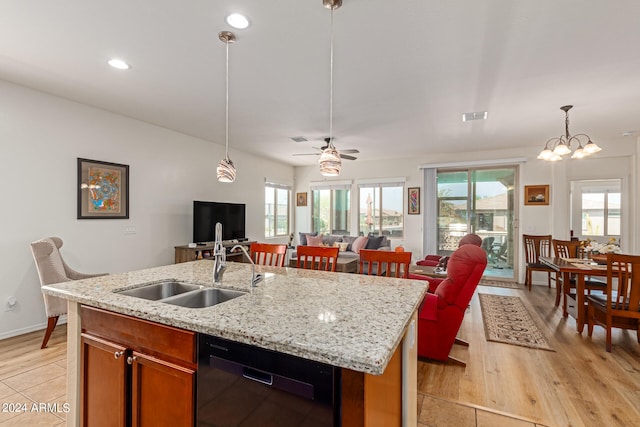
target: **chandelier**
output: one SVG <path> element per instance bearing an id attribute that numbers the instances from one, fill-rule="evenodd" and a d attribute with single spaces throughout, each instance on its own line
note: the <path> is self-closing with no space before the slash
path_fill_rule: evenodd
<path id="1" fill-rule="evenodd" d="M 588 135 L 584 134 L 579 134 L 571 136 L 569 132 L 569 117 L 568 112 L 574 106 L 570 105 L 560 107 L 560 109 L 565 112 L 565 134 L 559 137 L 549 139 L 546 143 L 544 148 L 536 158 L 547 161 L 555 161 L 562 160 L 564 155 L 571 153 L 572 149 L 572 145 L 574 142 L 577 146 L 571 158 L 576 159 L 580 159 L 601 151 L 601 148 L 594 143 Z M 586 139 L 586 143 L 583 147 L 582 142 Z"/>
<path id="2" fill-rule="evenodd" d="M 323 0 L 323 7 L 330 9 L 331 14 L 330 27 L 330 78 L 329 123 L 329 135 L 327 147 L 323 151 L 318 161 L 319 163 L 320 171 L 323 176 L 339 176 L 341 168 L 341 160 L 340 155 L 333 143 L 333 55 L 333 11 L 342 5 L 342 0 Z"/>
<path id="3" fill-rule="evenodd" d="M 226 31 L 221 31 L 218 35 L 220 40 L 225 43 L 226 47 L 226 107 L 225 130 L 225 158 L 220 161 L 217 167 L 217 178 L 219 182 L 230 183 L 235 181 L 236 175 L 236 169 L 228 154 L 229 102 L 229 44 L 236 41 L 236 37 L 232 32 Z"/>

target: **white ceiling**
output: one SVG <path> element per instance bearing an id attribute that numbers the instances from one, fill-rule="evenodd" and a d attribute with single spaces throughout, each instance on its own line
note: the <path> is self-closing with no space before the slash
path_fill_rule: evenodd
<path id="1" fill-rule="evenodd" d="M 558 107 L 570 103 L 576 107 L 570 112 L 572 133 L 586 133 L 602 147 L 635 143 L 635 138 L 624 138 L 622 132 L 640 129 L 640 1 L 521 0 L 345 0 L 342 8 L 334 12 L 335 61 L 334 70 L 334 130 L 336 148 L 359 148 L 359 159 L 414 157 L 425 159 L 428 153 L 539 146 L 564 132 L 564 114 Z M 231 11 L 247 14 L 252 24 L 247 30 L 233 30 L 239 40 L 230 47 L 230 147 L 296 165 L 313 164 L 317 156 L 291 156 L 295 153 L 313 153 L 329 130 L 329 36 L 330 12 L 322 6 L 322 0 L 12 0 L 0 0 L 0 78 L 224 145 L 225 47 L 216 33 L 231 29 L 224 20 Z M 488 121 L 461 122 L 462 113 L 489 110 Z M 129 71 L 112 70 L 105 61 L 118 56 L 133 65 Z M 293 136 L 306 136 L 310 142 L 294 143 Z"/>

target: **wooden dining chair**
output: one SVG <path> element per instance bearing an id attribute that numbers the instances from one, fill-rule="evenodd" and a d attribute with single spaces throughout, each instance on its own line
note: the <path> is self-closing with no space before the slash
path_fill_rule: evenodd
<path id="1" fill-rule="evenodd" d="M 339 252 L 339 248 L 335 247 L 305 246 L 298 246 L 297 251 L 297 256 L 296 267 L 299 268 L 315 270 L 321 270 L 335 272 L 336 270 L 336 264 Z"/>
<path id="2" fill-rule="evenodd" d="M 554 256 L 567 259 L 573 258 L 579 259 L 584 257 L 584 252 L 579 241 L 575 240 L 566 240 L 552 239 L 552 243 L 554 251 Z M 561 294 L 565 294 L 563 306 L 563 311 L 567 313 L 567 299 L 566 295 L 576 288 L 576 280 L 575 275 L 569 275 L 569 279 L 565 284 L 565 278 L 561 276 L 556 277 L 556 297 L 555 306 L 559 305 Z M 606 283 L 591 277 L 585 277 L 585 282 L 584 284 L 586 293 L 590 295 L 593 290 L 605 292 L 606 287 Z"/>
<path id="3" fill-rule="evenodd" d="M 580 246 L 580 242 L 576 240 L 566 240 L 552 239 L 552 244 L 554 252 L 554 256 L 567 259 L 568 258 L 579 258 Z M 561 295 L 570 291 L 571 288 L 575 288 L 575 277 L 570 277 L 568 283 L 565 283 L 564 277 L 558 275 L 556 278 L 556 295 L 555 306 L 558 307 L 560 302 Z"/>
<path id="4" fill-rule="evenodd" d="M 607 272 L 606 295 L 599 295 L 595 294 L 587 296 L 588 310 L 587 320 L 588 324 L 588 336 L 592 337 L 593 326 L 597 324 L 603 326 L 606 330 L 606 351 L 611 353 L 612 343 L 612 328 L 618 328 L 636 330 L 638 343 L 640 342 L 640 255 L 608 254 L 607 259 Z M 617 292 L 614 288 L 614 282 L 617 282 Z"/>
<path id="5" fill-rule="evenodd" d="M 361 249 L 359 254 L 360 258 L 359 263 L 359 270 L 361 275 L 362 274 L 401 278 L 408 278 L 409 270 L 409 266 L 411 262 L 412 252 L 403 252 L 372 250 Z"/>
<path id="6" fill-rule="evenodd" d="M 529 235 L 523 234 L 523 238 L 525 254 L 526 272 L 525 286 L 527 286 L 531 292 L 532 286 L 532 272 L 537 271 L 546 272 L 548 277 L 548 286 L 551 287 L 551 280 L 557 280 L 551 276 L 554 270 L 540 262 L 539 257 L 551 257 L 552 237 L 551 235 Z"/>
<path id="7" fill-rule="evenodd" d="M 283 244 L 251 243 L 250 250 L 251 256 L 255 264 L 262 265 L 276 266 L 283 267 L 285 262 L 287 246 Z"/>

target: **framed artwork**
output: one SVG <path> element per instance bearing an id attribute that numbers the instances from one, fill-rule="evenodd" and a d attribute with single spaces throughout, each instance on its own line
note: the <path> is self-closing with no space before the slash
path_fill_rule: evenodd
<path id="1" fill-rule="evenodd" d="M 129 166 L 125 165 L 100 161 L 78 158 L 77 163 L 77 219 L 129 219 Z"/>
<path id="2" fill-rule="evenodd" d="M 549 205 L 549 185 L 529 185 L 524 187 L 524 205 Z"/>
<path id="3" fill-rule="evenodd" d="M 408 189 L 408 214 L 420 214 L 420 187 L 412 187 Z"/>
<path id="4" fill-rule="evenodd" d="M 296 206 L 307 206 L 307 193 L 305 192 L 299 192 L 301 193 L 296 193 Z"/>

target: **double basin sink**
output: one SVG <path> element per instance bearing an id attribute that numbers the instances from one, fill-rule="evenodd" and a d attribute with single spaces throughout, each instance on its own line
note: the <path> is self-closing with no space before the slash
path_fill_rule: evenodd
<path id="1" fill-rule="evenodd" d="M 119 291 L 115 293 L 150 300 L 191 308 L 203 308 L 213 306 L 246 294 L 246 292 L 226 289 L 205 287 L 205 286 L 173 280 L 166 280 L 145 285 L 136 288 Z"/>

